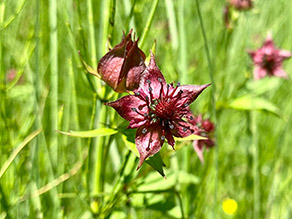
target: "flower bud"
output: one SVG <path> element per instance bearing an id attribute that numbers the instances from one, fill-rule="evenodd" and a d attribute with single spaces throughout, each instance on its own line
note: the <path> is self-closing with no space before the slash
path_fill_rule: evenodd
<path id="1" fill-rule="evenodd" d="M 138 88 L 140 80 L 141 75 L 146 67 L 144 63 L 145 55 L 141 49 L 140 50 L 137 44 L 139 39 L 132 41 L 131 37 L 132 29 L 126 37 L 123 32 L 123 37 L 121 43 L 117 45 L 106 54 L 102 57 L 98 65 L 98 73 L 103 81 L 104 81 L 113 89 L 117 92 L 122 93 L 120 92 L 131 91 Z"/>

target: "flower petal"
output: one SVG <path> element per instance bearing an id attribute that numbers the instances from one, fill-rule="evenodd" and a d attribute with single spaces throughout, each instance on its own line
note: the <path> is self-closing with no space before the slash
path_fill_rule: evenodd
<path id="1" fill-rule="evenodd" d="M 157 66 L 155 62 L 155 59 L 153 54 L 150 50 L 151 54 L 151 57 L 150 62 L 143 74 L 142 78 L 141 76 L 140 86 L 144 91 L 147 96 L 151 97 L 150 94 L 151 92 L 152 98 L 150 99 L 154 99 L 159 98 L 161 90 L 161 88 L 164 89 L 166 89 L 166 82 L 160 70 Z M 164 92 L 166 91 L 164 90 L 163 90 Z"/>
<path id="2" fill-rule="evenodd" d="M 292 56 L 292 53 L 290 51 L 284 50 L 279 50 L 278 52 L 279 56 L 280 56 L 284 59 L 289 58 Z"/>
<path id="3" fill-rule="evenodd" d="M 137 170 L 140 168 L 144 161 L 146 159 L 150 156 L 151 156 L 157 153 L 161 148 L 164 142 L 164 138 L 162 138 L 162 127 L 160 126 L 154 125 L 152 126 L 143 126 L 137 129 L 135 142 L 137 148 L 140 155 L 140 160 L 138 165 Z"/>
<path id="4" fill-rule="evenodd" d="M 118 112 L 120 116 L 129 121 L 133 120 L 137 121 L 138 120 L 145 120 L 144 117 L 144 113 L 148 113 L 148 108 L 146 107 L 140 107 L 145 105 L 145 101 L 141 100 L 139 97 L 132 95 L 127 95 L 129 96 L 125 96 L 113 102 L 106 103 L 105 105 L 111 106 L 112 107 Z"/>
<path id="5" fill-rule="evenodd" d="M 183 85 L 178 88 L 180 89 L 177 89 L 177 92 L 182 92 L 181 98 L 177 101 L 177 106 L 181 106 L 185 104 L 186 104 L 187 107 L 190 104 L 201 94 L 204 89 L 211 85 L 212 84 L 207 84 L 203 85 Z"/>
<path id="6" fill-rule="evenodd" d="M 286 78 L 287 80 L 288 76 L 287 74 L 282 68 L 278 68 L 276 69 L 275 69 L 273 73 L 274 73 L 274 75 L 279 77 Z"/>
<path id="7" fill-rule="evenodd" d="M 174 150 L 175 141 L 171 132 L 169 131 L 167 131 L 166 134 L 166 136 L 165 136 L 168 142 L 168 144 L 172 146 Z"/>
<path id="8" fill-rule="evenodd" d="M 194 140 L 193 143 L 193 147 L 199 158 L 202 164 L 204 164 L 203 150 L 203 146 L 201 141 L 199 140 Z"/>
<path id="9" fill-rule="evenodd" d="M 172 123 L 174 126 L 174 128 L 170 130 L 172 134 L 177 137 L 186 137 L 193 134 L 198 133 L 196 132 L 200 129 L 198 127 L 182 120 L 173 120 Z"/>
<path id="10" fill-rule="evenodd" d="M 269 33 L 262 47 L 263 48 L 267 49 L 268 50 L 274 50 L 275 48 L 275 47 L 274 43 L 272 39 L 272 35 L 270 34 Z"/>
<path id="11" fill-rule="evenodd" d="M 253 73 L 255 81 L 256 80 L 257 80 L 266 76 L 267 75 L 267 71 L 263 68 L 258 66 L 256 66 Z"/>
<path id="12" fill-rule="evenodd" d="M 145 57 L 145 55 L 142 50 L 139 49 L 137 45 L 138 41 L 138 40 L 133 43 L 133 44 L 128 53 L 126 56 L 126 60 L 123 67 L 122 74 L 127 74 L 126 84 L 126 88 L 129 90 L 133 90 L 139 86 L 140 78 L 142 74 L 146 67 L 144 63 Z"/>
<path id="13" fill-rule="evenodd" d="M 132 30 L 125 38 L 125 34 L 123 32 L 123 36 L 122 41 L 102 57 L 98 65 L 98 71 L 101 76 L 101 79 L 106 82 L 109 86 L 116 90 L 117 86 L 121 79 L 121 72 L 124 61 L 124 57 L 125 53 L 126 45 L 129 40 L 132 41 L 131 38 L 131 34 Z"/>

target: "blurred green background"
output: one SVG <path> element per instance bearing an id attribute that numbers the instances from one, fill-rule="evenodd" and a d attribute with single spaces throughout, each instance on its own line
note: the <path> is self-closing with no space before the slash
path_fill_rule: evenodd
<path id="1" fill-rule="evenodd" d="M 292 218 L 291 132 L 292 92 L 291 80 L 268 78 L 255 82 L 252 78 L 252 63 L 246 51 L 260 47 L 268 32 L 272 33 L 276 46 L 292 51 L 292 2 L 288 0 L 254 0 L 254 6 L 251 10 L 243 12 L 232 11 L 232 29 L 226 29 L 223 20 L 223 9 L 227 3 L 223 0 L 154 0 L 52 0 L 48 1 L 2 0 L 0 4 L 0 211 L 0 218 L 203 218 Z M 120 42 L 123 31 L 128 32 L 132 27 L 147 57 L 156 40 L 156 61 L 168 82 L 178 81 L 182 84 L 200 84 L 213 83 L 191 106 L 194 113 L 211 119 L 216 125 L 216 147 L 205 152 L 205 165 L 201 164 L 189 141 L 177 142 L 175 152 L 165 143 L 160 153 L 164 164 L 165 179 L 146 163 L 136 172 L 138 159 L 129 149 L 136 131 L 129 131 L 126 138 L 123 129 L 127 124 L 112 110 L 102 104 L 117 98 L 106 86 L 91 75 L 87 74 L 79 58 L 78 51 L 87 63 L 96 68 L 99 59 L 113 46 Z M 97 138 L 78 138 L 59 134 L 55 130 L 89 130 L 101 128 Z M 234 214 L 223 210 L 222 205 L 227 199 L 235 200 L 238 206 Z M 292 59 L 284 62 L 284 70 L 292 77 Z M 118 127 L 119 132 L 110 133 L 113 129 Z"/>

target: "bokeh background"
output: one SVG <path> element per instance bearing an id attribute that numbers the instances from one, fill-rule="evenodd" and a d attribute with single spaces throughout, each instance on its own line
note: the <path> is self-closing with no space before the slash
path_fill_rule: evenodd
<path id="1" fill-rule="evenodd" d="M 246 51 L 259 48 L 267 35 L 271 33 L 277 47 L 292 51 L 292 2 L 288 0 L 255 0 L 252 10 L 242 11 L 232 10 L 232 28 L 226 28 L 223 19 L 224 0 L 154 0 L 49 0 L 1 0 L 0 5 L 0 213 L 0 218 L 195 218 L 292 218 L 292 162 L 291 158 L 292 98 L 292 60 L 285 61 L 284 68 L 291 79 L 267 78 L 255 82 L 252 77 L 253 65 Z M 99 59 L 113 46 L 120 42 L 123 31 L 128 32 L 132 27 L 147 57 L 150 49 L 155 47 L 156 61 L 168 82 L 178 81 L 182 84 L 199 84 L 214 83 L 190 106 L 194 113 L 211 119 L 216 125 L 216 146 L 203 154 L 206 162 L 202 165 L 193 149 L 191 141 L 178 141 L 175 152 L 166 143 L 160 153 L 165 166 L 164 171 L 166 179 L 146 163 L 137 171 L 138 158 L 130 151 L 136 131 L 123 131 L 127 124 L 111 109 L 102 104 L 117 98 L 115 94 L 95 77 L 86 73 L 78 54 L 95 69 Z M 70 130 L 83 131 L 98 129 L 93 138 L 81 138 L 59 134 L 56 130 L 66 131 Z"/>

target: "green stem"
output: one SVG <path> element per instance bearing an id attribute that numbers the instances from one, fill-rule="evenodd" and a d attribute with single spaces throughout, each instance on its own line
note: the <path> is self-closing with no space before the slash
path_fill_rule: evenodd
<path id="1" fill-rule="evenodd" d="M 94 169 L 96 160 L 96 147 L 93 143 L 94 140 L 95 142 L 95 139 L 89 139 L 88 142 L 89 146 L 88 159 L 88 167 L 87 184 L 87 188 L 88 196 L 91 197 L 93 196 L 93 190 L 95 183 L 96 176 L 95 178 L 95 176 L 96 170 Z M 97 99 L 97 95 L 95 94 L 94 93 L 93 106 L 91 118 L 90 130 L 92 130 L 94 127 L 95 115 L 97 111 L 96 109 L 99 107 L 95 106 L 98 104 Z"/>
<path id="2" fill-rule="evenodd" d="M 100 53 L 99 55 L 101 56 L 107 52 L 109 47 L 108 42 L 109 25 L 111 16 L 110 14 L 111 10 L 111 0 L 104 0 L 102 1 L 101 10 L 101 21 L 103 21 L 101 27 L 100 25 L 100 30 L 101 36 L 100 34 L 101 42 Z"/>
<path id="3" fill-rule="evenodd" d="M 215 123 L 218 128 L 218 124 L 216 112 L 216 101 L 215 97 L 216 89 L 216 85 L 214 79 L 214 75 L 213 66 L 211 62 L 211 57 L 208 42 L 204 25 L 201 13 L 200 6 L 198 0 L 196 0 L 196 6 L 200 24 L 205 46 L 205 50 L 207 58 L 208 63 L 209 75 L 212 85 L 212 91 L 211 95 L 212 101 L 212 111 L 214 123 Z M 215 148 L 215 175 L 214 196 L 214 205 L 213 218 L 216 218 L 217 212 L 217 196 L 219 177 L 219 165 L 218 161 L 219 149 L 219 145 L 217 144 Z M 216 140 L 217 134 L 216 129 L 214 134 Z"/>
<path id="4" fill-rule="evenodd" d="M 150 13 L 147 20 L 146 25 L 143 32 L 140 42 L 140 47 L 143 48 L 145 41 L 149 33 L 149 30 L 153 19 L 159 2 L 159 0 L 154 0 L 156 1 L 153 1 Z"/>
<path id="5" fill-rule="evenodd" d="M 88 0 L 86 1 L 87 5 L 87 15 L 89 30 L 89 54 L 91 58 L 91 65 L 95 66 L 97 62 L 96 53 L 95 35 L 94 24 L 93 12 L 92 8 L 92 4 L 91 0 Z"/>
<path id="6" fill-rule="evenodd" d="M 133 4 L 132 4 L 130 12 L 127 18 L 125 26 L 125 30 L 129 30 L 129 24 L 130 26 L 131 19 L 133 15 L 134 10 L 137 0 L 134 0 Z"/>
<path id="7" fill-rule="evenodd" d="M 252 136 L 253 156 L 253 168 L 254 184 L 253 188 L 254 202 L 254 217 L 255 219 L 259 218 L 260 210 L 260 189 L 259 170 L 259 147 L 258 143 L 257 126 L 257 113 L 254 109 L 252 112 L 251 110 L 251 128 Z"/>
<path id="8" fill-rule="evenodd" d="M 183 204 L 181 196 L 179 192 L 177 191 L 175 191 L 175 193 L 177 196 L 180 207 L 181 213 L 181 218 L 184 219 L 185 218 Z"/>
<path id="9" fill-rule="evenodd" d="M 87 5 L 87 18 L 89 29 L 89 42 L 88 40 L 89 46 L 89 56 L 91 57 L 90 61 L 90 65 L 92 66 L 96 66 L 97 65 L 96 48 L 95 39 L 95 35 L 94 20 L 92 6 L 92 1 L 90 0 L 88 0 L 86 1 Z M 100 85 L 100 84 L 95 77 L 89 76 L 87 73 L 87 79 L 91 86 L 94 90 L 94 92 L 99 91 Z M 95 88 L 97 89 L 94 89 Z"/>
<path id="10" fill-rule="evenodd" d="M 173 0 L 165 0 L 165 6 L 167 10 L 168 19 L 171 36 L 172 47 L 173 51 L 176 51 L 178 47 L 179 43 L 177 30 L 176 17 L 173 2 Z"/>
<path id="11" fill-rule="evenodd" d="M 184 17 L 185 17 L 184 13 L 184 9 L 185 1 L 183 0 L 181 0 L 179 6 L 179 14 L 178 18 L 179 22 L 179 30 L 180 44 L 179 55 L 180 53 L 179 65 L 181 74 L 180 74 L 181 76 L 180 81 L 181 79 L 181 83 L 185 84 L 188 82 L 189 78 L 189 76 L 187 70 L 187 53 L 186 38 L 185 29 L 186 31 Z"/>
<path id="12" fill-rule="evenodd" d="M 35 125 L 35 130 L 37 130 L 41 129 L 41 122 L 39 108 L 40 85 L 39 68 L 39 44 L 40 14 L 40 3 L 38 0 L 36 3 L 36 13 L 35 34 L 35 45 L 36 43 L 35 52 L 35 72 L 34 76 L 35 82 L 34 80 L 35 100 L 34 106 L 35 108 L 35 113 L 36 117 L 34 127 Z M 39 135 L 38 135 L 35 140 L 31 150 L 32 167 L 31 184 L 30 189 L 32 192 L 35 188 L 39 187 L 39 165 L 38 167 L 39 161 L 39 149 L 38 145 L 40 145 L 41 140 Z M 35 197 L 37 198 L 31 199 L 33 206 L 36 212 L 36 215 L 43 216 L 42 214 L 41 207 L 41 202 L 39 197 Z"/>
<path id="13" fill-rule="evenodd" d="M 99 139 L 98 137 L 97 145 L 96 164 L 95 162 L 96 168 L 95 166 L 96 172 L 96 182 L 95 187 L 94 189 L 96 195 L 96 193 L 98 194 L 103 192 L 103 170 L 105 159 L 104 154 L 105 146 L 105 142 L 106 138 L 104 137 L 100 137 Z M 107 118 L 107 106 L 103 105 L 101 105 L 99 121 L 100 124 L 99 125 L 100 128 L 104 127 L 104 124 L 106 124 Z"/>
<path id="14" fill-rule="evenodd" d="M 49 0 L 49 15 L 50 37 L 50 83 L 51 87 L 50 91 L 51 101 L 50 116 L 51 114 L 51 122 L 50 145 L 50 149 L 51 159 L 55 169 L 57 167 L 58 159 L 58 142 L 56 130 L 58 130 L 58 50 L 57 27 L 57 4 L 56 0 Z"/>

